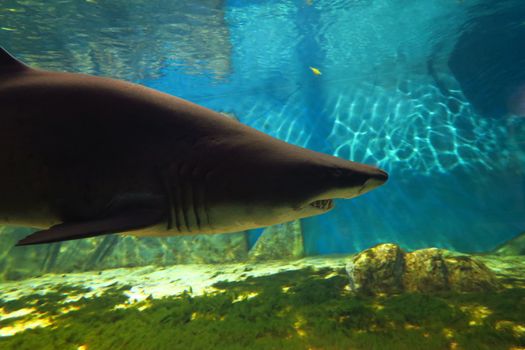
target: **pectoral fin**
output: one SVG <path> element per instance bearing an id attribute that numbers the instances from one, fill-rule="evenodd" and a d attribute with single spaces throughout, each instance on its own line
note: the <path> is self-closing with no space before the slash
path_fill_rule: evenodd
<path id="1" fill-rule="evenodd" d="M 19 241 L 16 245 L 20 246 L 47 243 L 86 238 L 113 233 L 136 230 L 152 226 L 162 221 L 166 212 L 160 209 L 132 209 L 101 219 L 79 222 L 64 223 L 53 226 L 49 229 L 36 232 Z"/>

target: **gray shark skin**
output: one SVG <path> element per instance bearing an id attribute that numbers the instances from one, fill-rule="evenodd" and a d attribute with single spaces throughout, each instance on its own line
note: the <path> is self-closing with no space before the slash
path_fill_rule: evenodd
<path id="1" fill-rule="evenodd" d="M 333 198 L 352 198 L 372 190 L 385 182 L 389 176 L 382 170 L 288 144 L 196 104 L 138 85 L 112 79 L 76 74 L 44 71 L 31 68 L 18 61 L 0 48 L 0 219 L 0 224 L 33 227 L 43 229 L 21 240 L 18 245 L 46 243 L 124 232 L 140 236 L 165 236 L 202 233 L 225 233 L 266 226 L 324 213 L 333 209 Z"/>

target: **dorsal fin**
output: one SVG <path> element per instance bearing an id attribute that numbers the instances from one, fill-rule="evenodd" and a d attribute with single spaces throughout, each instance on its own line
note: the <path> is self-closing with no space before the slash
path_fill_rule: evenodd
<path id="1" fill-rule="evenodd" d="M 20 61 L 15 58 L 4 49 L 5 48 L 0 47 L 0 71 L 5 71 L 16 70 L 27 69 L 28 67 Z"/>

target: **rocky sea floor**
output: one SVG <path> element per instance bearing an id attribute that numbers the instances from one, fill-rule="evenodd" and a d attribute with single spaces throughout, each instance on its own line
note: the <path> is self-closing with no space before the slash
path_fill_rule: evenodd
<path id="1" fill-rule="evenodd" d="M 0 349 L 7 349 L 219 349 L 502 349 L 525 349 L 525 256 L 475 256 L 495 274 L 499 287 L 493 290 L 472 292 L 442 291 L 431 293 L 408 292 L 363 294 L 352 291 L 346 266 L 355 256 L 308 257 L 301 260 L 213 265 L 176 265 L 169 267 L 150 266 L 64 274 L 47 274 L 40 277 L 0 283 Z"/>

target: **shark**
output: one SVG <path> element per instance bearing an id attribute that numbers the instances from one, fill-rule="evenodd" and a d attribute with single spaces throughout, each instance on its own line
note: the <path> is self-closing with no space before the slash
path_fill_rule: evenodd
<path id="1" fill-rule="evenodd" d="M 377 167 L 354 162 L 287 143 L 202 106 L 144 86 L 110 78 L 73 73 L 48 71 L 29 67 L 0 47 L 0 225 L 34 227 L 37 231 L 18 241 L 19 246 L 65 241 L 115 233 L 132 234 L 138 236 L 166 236 L 190 234 L 209 234 L 235 232 L 272 225 L 325 213 L 333 209 L 335 199 L 350 199 L 371 191 L 388 181 L 388 174 Z"/>

